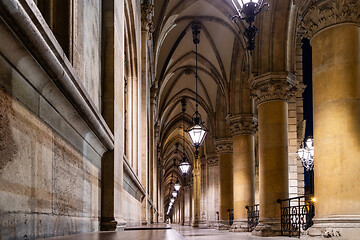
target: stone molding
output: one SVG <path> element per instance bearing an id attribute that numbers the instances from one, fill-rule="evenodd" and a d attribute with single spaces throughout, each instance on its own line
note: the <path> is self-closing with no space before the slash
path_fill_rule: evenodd
<path id="1" fill-rule="evenodd" d="M 145 0 L 141 5 L 141 30 L 150 33 L 150 34 L 154 32 L 154 28 L 152 18 L 154 14 L 154 6 L 149 0 Z"/>
<path id="2" fill-rule="evenodd" d="M 206 157 L 207 165 L 211 167 L 212 166 L 218 166 L 218 163 L 219 159 L 217 154 L 208 154 L 210 155 L 206 155 Z"/>
<path id="3" fill-rule="evenodd" d="M 300 9 L 300 14 L 302 18 L 299 26 L 305 30 L 305 37 L 311 38 L 318 32 L 326 28 L 337 24 L 344 23 L 355 23 L 360 24 L 360 0 L 323 0 L 319 1 L 296 1 L 295 4 L 297 4 Z"/>
<path id="4" fill-rule="evenodd" d="M 257 118 L 252 114 L 239 114 L 235 115 L 229 115 L 226 117 L 226 121 L 229 127 L 230 133 L 231 131 L 232 136 L 241 135 L 252 135 L 256 133 L 257 129 Z"/>
<path id="5" fill-rule="evenodd" d="M 222 138 L 220 139 L 216 139 L 215 138 L 214 143 L 216 147 L 216 150 L 217 154 L 232 154 L 233 152 L 233 140 L 230 138 Z"/>
<path id="6" fill-rule="evenodd" d="M 295 94 L 298 90 L 297 86 L 301 86 L 299 82 L 294 74 L 285 72 L 281 73 L 274 73 L 270 72 L 259 76 L 254 77 L 250 79 L 252 92 L 252 96 L 254 99 L 257 106 L 263 103 L 274 100 L 289 101 Z"/>

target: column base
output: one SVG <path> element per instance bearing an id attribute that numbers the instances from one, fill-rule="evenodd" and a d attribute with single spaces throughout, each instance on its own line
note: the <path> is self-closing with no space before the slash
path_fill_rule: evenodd
<path id="1" fill-rule="evenodd" d="M 123 231 L 126 225 L 126 222 L 124 221 L 117 221 L 113 218 L 102 218 L 101 220 L 100 227 L 100 231 Z"/>
<path id="2" fill-rule="evenodd" d="M 200 229 L 207 229 L 208 227 L 206 220 L 201 220 L 200 222 L 199 220 L 198 227 Z"/>
<path id="3" fill-rule="evenodd" d="M 190 226 L 190 224 L 191 226 L 190 221 L 186 220 L 184 223 L 184 226 Z"/>
<path id="4" fill-rule="evenodd" d="M 257 236 L 265 237 L 272 236 L 280 236 L 281 234 L 281 223 L 280 219 L 266 219 L 259 221 L 259 223 L 252 232 L 252 235 Z"/>
<path id="5" fill-rule="evenodd" d="M 336 216 L 334 217 L 313 219 L 314 225 L 307 230 L 301 238 L 301 239 L 305 239 L 314 240 L 327 238 L 332 239 L 358 239 L 360 235 L 360 216 L 356 215 L 354 216 Z"/>
<path id="6" fill-rule="evenodd" d="M 116 227 L 116 231 L 124 231 L 124 230 L 126 226 L 126 222 L 124 221 L 118 221 Z"/>
<path id="7" fill-rule="evenodd" d="M 199 225 L 199 221 L 197 220 L 193 221 L 191 223 L 192 228 L 193 227 L 198 227 Z"/>
<path id="8" fill-rule="evenodd" d="M 229 221 L 227 220 L 219 220 L 219 221 L 216 226 L 215 229 L 218 230 L 228 230 L 232 227 L 229 225 Z"/>
<path id="9" fill-rule="evenodd" d="M 247 219 L 241 219 L 237 220 L 234 220 L 234 221 L 229 231 L 232 232 L 248 232 L 248 224 Z"/>
<path id="10" fill-rule="evenodd" d="M 115 231 L 117 227 L 117 221 L 113 218 L 101 218 L 100 225 L 100 231 Z"/>

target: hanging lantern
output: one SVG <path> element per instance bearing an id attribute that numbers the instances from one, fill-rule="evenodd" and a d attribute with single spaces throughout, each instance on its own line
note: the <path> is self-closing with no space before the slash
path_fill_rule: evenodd
<path id="1" fill-rule="evenodd" d="M 198 83 L 197 65 L 198 61 L 197 60 L 198 53 L 197 46 L 199 44 L 200 40 L 200 32 L 201 24 L 198 22 L 193 22 L 192 25 L 193 38 L 193 42 L 195 45 L 196 49 L 195 53 L 196 53 L 195 57 L 196 57 L 195 77 L 196 87 L 196 105 L 195 103 L 196 108 L 195 112 L 192 117 L 192 125 L 190 125 L 186 131 L 188 134 L 193 146 L 196 148 L 203 144 L 206 135 L 208 130 L 206 128 L 203 124 L 200 113 L 198 111 L 198 100 L 197 81 Z"/>
<path id="2" fill-rule="evenodd" d="M 208 130 L 206 128 L 201 121 L 201 116 L 198 111 L 196 111 L 193 116 L 193 123 L 186 131 L 191 141 L 193 146 L 197 148 L 202 145 L 204 141 Z"/>
<path id="3" fill-rule="evenodd" d="M 314 151 L 313 140 L 310 136 L 305 143 L 305 147 L 303 143 L 301 147 L 297 152 L 300 159 L 301 159 L 302 163 L 306 170 L 307 171 L 313 170 L 314 168 Z"/>
<path id="4" fill-rule="evenodd" d="M 181 183 L 180 185 L 178 178 L 174 186 L 174 187 L 176 191 L 179 191 L 181 187 Z"/>
<path id="5" fill-rule="evenodd" d="M 175 199 L 176 198 L 178 193 L 177 192 L 175 189 L 172 193 L 172 195 Z"/>
<path id="6" fill-rule="evenodd" d="M 191 167 L 189 163 L 187 162 L 186 157 L 183 157 L 183 162 L 179 165 L 180 171 L 181 171 L 183 175 L 187 174 L 190 169 L 190 167 Z"/>
<path id="7" fill-rule="evenodd" d="M 233 19 L 238 18 L 245 21 L 245 22 L 249 24 L 250 25 L 246 27 L 244 31 L 244 35 L 248 40 L 247 45 L 247 49 L 251 51 L 255 49 L 255 42 L 254 40 L 257 33 L 257 29 L 256 26 L 252 25 L 254 22 L 257 15 L 263 8 L 267 10 L 269 6 L 269 4 L 264 2 L 264 0 L 231 0 L 232 3 L 238 14 L 238 15 L 233 16 Z"/>

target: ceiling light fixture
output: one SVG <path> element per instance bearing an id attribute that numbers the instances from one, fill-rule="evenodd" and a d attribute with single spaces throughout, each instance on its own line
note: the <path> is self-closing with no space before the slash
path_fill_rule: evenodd
<path id="1" fill-rule="evenodd" d="M 187 132 L 192 143 L 195 148 L 198 149 L 203 143 L 206 136 L 208 130 L 206 128 L 203 124 L 201 116 L 199 112 L 198 111 L 198 101 L 197 84 L 198 80 L 197 67 L 197 59 L 198 55 L 197 50 L 197 45 L 199 44 L 200 40 L 200 32 L 201 26 L 199 22 L 194 22 L 192 23 L 193 43 L 195 44 L 196 48 L 196 66 L 195 70 L 196 70 L 195 74 L 196 84 L 196 110 L 192 117 L 192 123 L 186 131 Z"/>
<path id="2" fill-rule="evenodd" d="M 255 25 L 253 25 L 253 24 L 258 13 L 259 13 L 264 9 L 265 11 L 268 10 L 269 4 L 264 2 L 266 0 L 231 0 L 233 5 L 236 10 L 238 14 L 238 15 L 233 16 L 232 19 L 238 18 L 245 21 L 245 22 L 249 24 L 250 25 L 246 27 L 244 31 L 244 35 L 248 40 L 247 45 L 247 49 L 251 51 L 255 49 L 255 40 L 254 40 L 258 30 L 257 29 Z"/>
<path id="3" fill-rule="evenodd" d="M 182 106 L 182 110 L 183 126 L 183 152 L 182 161 L 179 166 L 179 168 L 183 175 L 186 175 L 190 169 L 191 166 L 187 160 L 185 152 L 185 146 L 184 125 L 185 118 L 184 116 L 186 109 L 186 101 L 183 97 L 183 99 L 181 99 Z"/>
<path id="4" fill-rule="evenodd" d="M 176 191 L 179 191 L 181 187 L 181 185 L 179 181 L 179 179 L 177 179 L 175 184 L 174 187 Z"/>

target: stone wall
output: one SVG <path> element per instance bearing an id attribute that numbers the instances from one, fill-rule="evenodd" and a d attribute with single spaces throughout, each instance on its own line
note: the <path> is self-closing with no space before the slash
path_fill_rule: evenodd
<path id="1" fill-rule="evenodd" d="M 87 92 L 99 110 L 101 106 L 101 0 L 74 0 L 73 7 L 73 31 L 72 44 L 73 42 L 72 51 L 72 64 Z"/>
<path id="2" fill-rule="evenodd" d="M 100 178 L 99 169 L 47 125 L 12 97 L 0 89 L 0 155 L 0 239 L 7 239 L 30 239 L 81 232 L 94 231 L 98 229 L 100 194 L 99 184 Z"/>
<path id="3" fill-rule="evenodd" d="M 45 23 L 35 21 L 40 19 L 35 4 L 25 9 L 17 2 L 9 2 L 9 6 L 1 2 L 0 37 L 1 41 L 0 50 L 0 239 L 31 239 L 99 230 L 100 205 L 101 155 L 112 148 L 113 136 L 101 117 L 85 88 L 81 85 L 78 77 Z M 13 10 L 10 3 L 19 4 L 11 20 L 3 11 Z M 28 29 L 36 29 L 29 34 Z M 22 21 L 16 23 L 16 18 Z"/>

